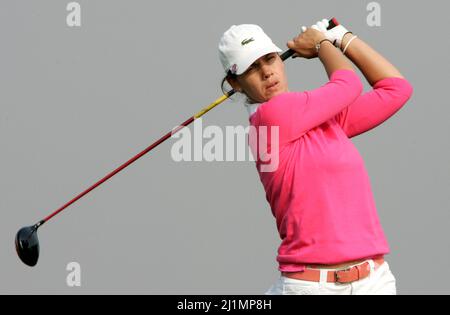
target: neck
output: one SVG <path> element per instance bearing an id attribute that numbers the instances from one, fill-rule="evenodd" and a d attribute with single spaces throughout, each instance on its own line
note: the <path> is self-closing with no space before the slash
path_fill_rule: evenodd
<path id="1" fill-rule="evenodd" d="M 245 104 L 245 106 L 247 109 L 249 116 L 249 117 L 253 115 L 257 110 L 258 108 L 261 104 L 259 103 L 255 103 L 253 104 Z"/>

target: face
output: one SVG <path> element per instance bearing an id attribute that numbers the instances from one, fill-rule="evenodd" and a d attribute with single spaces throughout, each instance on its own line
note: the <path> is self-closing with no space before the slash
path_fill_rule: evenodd
<path id="1" fill-rule="evenodd" d="M 229 81 L 235 91 L 239 91 L 245 93 L 249 98 L 255 102 L 260 103 L 266 102 L 276 95 L 289 92 L 288 87 L 284 64 L 278 53 L 270 53 L 256 60 L 244 73 Z"/>

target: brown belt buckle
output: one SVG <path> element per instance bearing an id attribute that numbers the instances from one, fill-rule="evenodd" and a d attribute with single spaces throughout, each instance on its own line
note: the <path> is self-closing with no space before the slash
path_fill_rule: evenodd
<path id="1" fill-rule="evenodd" d="M 341 282 L 341 279 L 339 275 L 340 272 L 348 272 L 353 268 L 355 267 L 350 267 L 350 268 L 339 270 L 334 271 L 334 273 L 335 283 L 340 284 L 344 284 L 353 283 L 351 282 Z M 359 279 L 359 276 L 358 277 Z"/>
<path id="2" fill-rule="evenodd" d="M 342 271 L 341 270 L 338 270 L 334 271 L 334 276 L 336 285 L 337 284 L 345 284 L 341 282 L 340 281 L 340 277 L 338 273 Z"/>

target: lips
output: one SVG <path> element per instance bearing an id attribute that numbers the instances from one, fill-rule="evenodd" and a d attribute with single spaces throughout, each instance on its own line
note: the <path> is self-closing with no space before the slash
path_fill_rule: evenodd
<path id="1" fill-rule="evenodd" d="M 279 83 L 280 82 L 276 82 L 269 84 L 267 87 L 267 89 L 270 89 L 276 87 Z"/>

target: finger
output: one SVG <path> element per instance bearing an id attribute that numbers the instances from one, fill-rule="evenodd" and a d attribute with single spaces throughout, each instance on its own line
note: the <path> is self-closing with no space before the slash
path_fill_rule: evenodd
<path id="1" fill-rule="evenodd" d="M 319 21 L 317 25 L 318 25 L 319 29 L 324 32 L 328 31 L 327 30 L 328 25 L 327 27 L 326 24 L 321 21 Z"/>
<path id="2" fill-rule="evenodd" d="M 295 44 L 293 40 L 287 42 L 287 47 L 291 49 L 293 49 L 295 46 Z"/>
<path id="3" fill-rule="evenodd" d="M 322 32 L 323 32 L 323 26 L 322 23 L 321 25 L 319 21 L 315 26 L 317 27 L 317 31 L 318 30 Z"/>

